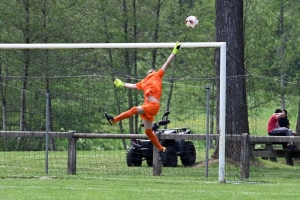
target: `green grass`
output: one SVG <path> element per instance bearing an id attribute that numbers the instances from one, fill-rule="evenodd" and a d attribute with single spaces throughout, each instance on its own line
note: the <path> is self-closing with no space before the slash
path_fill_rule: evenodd
<path id="1" fill-rule="evenodd" d="M 77 170 L 77 175 L 66 175 L 66 166 L 67 152 L 51 152 L 49 161 L 50 165 L 50 171 L 49 175 L 45 175 L 44 166 L 44 152 L 0 152 L 1 163 L 0 180 L 0 199 L 10 200 L 19 199 L 25 200 L 38 199 L 67 199 L 102 199 L 107 200 L 114 199 L 164 199 L 181 199 L 274 199 L 299 199 L 300 191 L 298 191 L 300 174 L 300 165 L 299 161 L 295 161 L 295 166 L 289 166 L 285 165 L 284 159 L 278 159 L 277 163 L 259 159 L 252 163 L 250 178 L 249 180 L 239 180 L 239 167 L 226 163 L 226 175 L 227 183 L 218 183 L 218 162 L 211 163 L 209 167 L 209 177 L 205 178 L 204 166 L 164 168 L 162 176 L 153 176 L 151 172 L 152 168 L 144 165 L 141 167 L 127 167 L 124 158 L 126 152 L 118 151 L 78 151 Z"/>
<path id="2" fill-rule="evenodd" d="M 1 164 L 0 195 L 0 199 L 10 200 L 19 199 L 25 200 L 38 199 L 55 199 L 60 200 L 67 199 L 101 199 L 108 200 L 112 199 L 116 200 L 121 199 L 170 199 L 174 200 L 179 199 L 277 199 L 298 199 L 299 194 L 298 185 L 298 181 L 300 177 L 300 163 L 296 161 L 293 167 L 285 165 L 284 160 L 280 158 L 277 163 L 259 159 L 251 168 L 251 175 L 250 181 L 243 182 L 242 180 L 234 181 L 228 181 L 226 184 L 218 183 L 218 163 L 214 163 L 210 164 L 209 177 L 205 178 L 204 167 L 191 167 L 163 168 L 163 174 L 160 176 L 152 176 L 150 167 L 145 166 L 139 167 L 127 167 L 124 160 L 125 153 L 121 151 L 78 151 L 78 156 L 77 167 L 78 175 L 66 175 L 66 166 L 67 152 L 50 152 L 50 175 L 45 175 L 44 168 L 44 152 L 0 152 Z M 226 179 L 232 180 L 231 172 L 236 171 L 234 176 L 238 176 L 238 167 L 232 166 L 227 163 L 226 168 Z M 11 163 L 4 168 L 3 167 L 5 163 Z"/>
<path id="3" fill-rule="evenodd" d="M 66 175 L 67 171 L 67 151 L 60 152 L 50 152 L 49 165 L 49 175 L 45 175 L 44 152 L 0 152 L 0 199 L 11 200 L 20 199 L 24 200 L 51 199 L 61 200 L 78 199 L 124 200 L 129 199 L 150 199 L 163 200 L 170 199 L 174 200 L 191 199 L 207 199 L 211 200 L 218 199 L 234 199 L 241 200 L 270 199 L 274 200 L 279 199 L 299 200 L 299 194 L 300 162 L 296 161 L 294 166 L 287 166 L 284 159 L 278 159 L 277 163 L 259 159 L 251 166 L 249 180 L 239 180 L 239 166 L 232 166 L 226 163 L 226 175 L 227 183 L 218 183 L 218 163 L 209 164 L 209 177 L 205 178 L 205 165 L 194 167 L 163 168 L 163 172 L 162 176 L 152 176 L 151 168 L 144 165 L 141 167 L 127 167 L 125 161 L 126 151 L 78 151 L 77 170 L 77 175 Z M 269 109 L 261 109 L 259 113 L 254 116 L 249 117 L 251 134 L 262 135 L 266 135 L 266 124 L 269 117 L 273 112 L 274 109 Z M 203 159 L 205 158 L 203 148 L 200 148 L 202 142 L 199 142 L 197 149 L 197 163 L 203 163 Z M 292 128 L 295 124 L 295 117 L 291 118 Z"/>
<path id="4" fill-rule="evenodd" d="M 8 200 L 20 199 L 24 200 L 39 199 L 47 200 L 54 199 L 58 200 L 73 199 L 100 199 L 107 200 L 146 199 L 152 199 L 163 200 L 170 199 L 174 200 L 191 199 L 241 199 L 245 200 L 262 199 L 299 199 L 300 194 L 298 180 L 294 178 L 284 179 L 277 179 L 274 177 L 270 177 L 271 182 L 267 183 L 219 183 L 215 181 L 199 181 L 184 179 L 174 181 L 166 177 L 154 177 L 146 179 L 129 176 L 113 177 L 88 177 L 80 176 L 50 177 L 45 176 L 41 177 L 18 179 L 10 179 L 8 178 L 0 180 L 0 198 Z"/>
<path id="5" fill-rule="evenodd" d="M 80 175 L 91 175 L 95 176 L 102 175 L 114 176 L 117 175 L 130 174 L 134 176 L 140 176 L 145 177 L 152 176 L 152 168 L 147 166 L 146 162 L 144 160 L 142 167 L 127 167 L 126 160 L 126 151 L 115 150 L 113 151 L 77 151 L 77 157 L 76 172 Z M 9 152 L 0 152 L 1 163 L 0 164 L 0 175 L 4 177 L 19 176 L 44 175 L 45 171 L 45 152 L 39 151 L 23 151 L 21 152 L 15 151 Z M 54 152 L 49 152 L 48 167 L 49 174 L 54 175 L 64 175 L 67 171 L 67 151 L 58 151 Z M 174 168 L 165 168 L 163 172 L 169 176 L 175 176 L 179 175 L 184 176 L 200 176 L 204 174 L 204 164 L 194 167 L 183 167 L 181 164 L 180 158 L 178 158 L 178 167 Z M 203 148 L 197 147 L 197 163 L 203 163 L 205 159 L 205 152 Z M 212 168 L 210 173 L 216 177 L 216 167 Z M 213 150 L 209 153 L 211 154 Z"/>

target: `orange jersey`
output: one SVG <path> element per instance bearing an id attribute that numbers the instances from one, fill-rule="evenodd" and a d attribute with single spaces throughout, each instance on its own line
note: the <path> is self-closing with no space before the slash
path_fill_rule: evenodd
<path id="1" fill-rule="evenodd" d="M 156 98 L 158 100 L 160 100 L 162 93 L 162 78 L 164 75 L 164 71 L 161 70 L 163 69 L 161 69 L 156 72 L 153 72 L 149 74 L 141 81 L 136 84 L 138 90 L 142 90 L 144 93 L 144 102 L 146 102 L 148 96 L 152 96 Z"/>

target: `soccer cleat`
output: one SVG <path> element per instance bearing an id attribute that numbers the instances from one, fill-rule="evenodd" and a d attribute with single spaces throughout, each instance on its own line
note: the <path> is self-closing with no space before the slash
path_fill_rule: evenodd
<path id="1" fill-rule="evenodd" d="M 114 125 L 115 124 L 114 119 L 114 118 L 106 113 L 104 113 L 104 115 L 110 124 L 110 125 Z"/>

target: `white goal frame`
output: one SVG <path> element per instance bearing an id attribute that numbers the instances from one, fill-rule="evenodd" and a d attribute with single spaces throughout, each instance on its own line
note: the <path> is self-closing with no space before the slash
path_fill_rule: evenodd
<path id="1" fill-rule="evenodd" d="M 220 48 L 220 95 L 219 118 L 219 174 L 219 182 L 224 184 L 225 180 L 225 137 L 226 133 L 225 127 L 226 105 L 226 42 L 181 42 L 181 48 L 212 48 L 210 47 Z M 112 49 L 128 49 L 139 48 L 143 49 L 150 48 L 154 49 L 163 48 L 173 48 L 175 43 L 48 43 L 42 44 L 38 43 L 26 44 L 16 44 L 8 43 L 4 44 L 0 44 L 0 49 L 86 49 L 84 48 L 93 49 L 101 48 Z"/>

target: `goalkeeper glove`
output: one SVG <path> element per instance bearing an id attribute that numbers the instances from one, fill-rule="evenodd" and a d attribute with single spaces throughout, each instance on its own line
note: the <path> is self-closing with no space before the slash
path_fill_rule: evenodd
<path id="1" fill-rule="evenodd" d="M 118 87 L 124 87 L 124 81 L 123 83 L 120 79 L 116 79 L 114 82 L 115 86 Z"/>
<path id="2" fill-rule="evenodd" d="M 181 45 L 181 43 L 180 45 L 178 41 L 177 41 L 173 49 L 172 53 L 175 54 L 179 52 Z"/>

